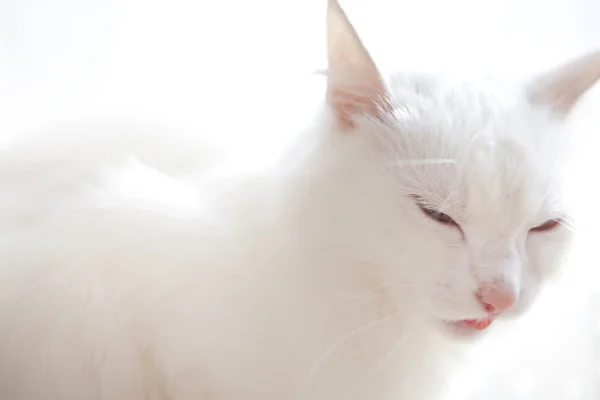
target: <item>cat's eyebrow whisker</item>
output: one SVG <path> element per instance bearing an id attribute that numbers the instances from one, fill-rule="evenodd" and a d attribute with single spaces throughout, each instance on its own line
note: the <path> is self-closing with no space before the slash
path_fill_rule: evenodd
<path id="1" fill-rule="evenodd" d="M 442 158 L 434 158 L 432 159 L 423 159 L 405 160 L 407 159 L 397 161 L 395 164 L 400 167 L 418 166 L 433 165 L 441 165 L 446 164 L 455 165 L 456 161 L 452 159 Z"/>
<path id="2" fill-rule="evenodd" d="M 322 366 L 335 352 L 338 349 L 347 342 L 361 333 L 367 331 L 393 319 L 395 317 L 399 315 L 396 311 L 376 320 L 363 325 L 358 328 L 339 338 L 323 351 L 311 367 L 307 376 L 307 384 L 312 380 Z"/>
<path id="3" fill-rule="evenodd" d="M 445 196 L 441 202 L 440 211 L 444 211 L 448 210 L 453 202 L 451 197 L 458 197 L 458 191 L 454 190 L 453 190 Z"/>

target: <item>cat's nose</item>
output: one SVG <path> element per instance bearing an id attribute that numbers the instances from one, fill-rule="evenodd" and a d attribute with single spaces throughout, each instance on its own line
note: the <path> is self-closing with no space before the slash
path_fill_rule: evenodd
<path id="1" fill-rule="evenodd" d="M 504 285 L 493 283 L 487 283 L 480 286 L 477 296 L 488 312 L 492 314 L 499 314 L 506 311 L 518 302 L 519 294 L 516 288 Z"/>

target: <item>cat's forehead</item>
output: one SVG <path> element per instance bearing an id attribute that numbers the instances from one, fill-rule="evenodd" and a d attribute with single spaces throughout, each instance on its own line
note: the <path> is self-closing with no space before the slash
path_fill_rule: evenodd
<path id="1" fill-rule="evenodd" d="M 501 137 L 511 137 L 519 141 L 526 141 L 533 138 L 531 130 L 536 125 L 547 123 L 546 115 L 541 114 L 527 101 L 526 96 L 520 85 L 489 80 L 464 81 L 423 76 L 405 76 L 401 78 L 396 78 L 390 85 L 390 93 L 396 121 L 410 130 L 427 134 L 438 133 L 445 134 L 450 132 L 462 140 L 471 140 L 475 137 L 486 133 L 491 141 Z M 436 140 L 451 139 L 447 137 L 437 137 Z M 521 134 L 522 129 L 530 131 Z"/>
<path id="2" fill-rule="evenodd" d="M 413 180 L 437 202 L 444 202 L 465 208 L 468 214 L 487 213 L 505 213 L 505 220 L 522 218 L 524 214 L 531 214 L 555 201 L 558 185 L 554 183 L 561 167 L 561 149 L 564 143 L 558 130 L 558 124 L 554 123 L 544 111 L 536 109 L 526 102 L 521 92 L 478 82 L 455 83 L 421 78 L 417 79 L 400 81 L 393 91 L 395 104 L 397 129 L 397 146 L 405 159 L 426 160 L 432 164 L 425 167 L 416 167 L 409 169 L 414 173 Z"/>
<path id="3" fill-rule="evenodd" d="M 515 226 L 548 210 L 556 200 L 557 191 L 546 171 L 538 167 L 535 153 L 529 151 L 521 146 L 510 141 L 501 141 L 496 143 L 492 142 L 485 145 L 477 146 L 462 161 L 458 161 L 456 179 L 454 183 L 458 195 L 455 202 L 451 206 L 463 207 L 463 217 L 491 225 Z"/>

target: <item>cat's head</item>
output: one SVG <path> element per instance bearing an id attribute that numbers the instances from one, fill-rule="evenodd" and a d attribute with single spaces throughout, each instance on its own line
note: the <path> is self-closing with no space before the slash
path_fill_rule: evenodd
<path id="1" fill-rule="evenodd" d="M 349 249 L 377 271 L 379 281 L 398 302 L 426 319 L 458 333 L 469 334 L 485 329 L 494 319 L 521 314 L 532 303 L 543 284 L 557 267 L 569 240 L 571 220 L 562 200 L 563 173 L 568 135 L 563 128 L 563 120 L 580 97 L 600 76 L 600 53 L 589 55 L 525 84 L 503 85 L 493 83 L 452 83 L 440 78 L 402 76 L 386 84 L 336 0 L 330 0 L 328 16 L 328 101 L 331 114 L 328 145 L 337 160 L 324 163 L 321 179 L 330 179 L 330 198 L 340 216 L 353 215 L 346 228 L 356 232 L 355 248 Z"/>

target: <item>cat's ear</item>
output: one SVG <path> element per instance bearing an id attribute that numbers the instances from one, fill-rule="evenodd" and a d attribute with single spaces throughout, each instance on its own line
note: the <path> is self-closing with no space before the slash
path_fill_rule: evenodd
<path id="1" fill-rule="evenodd" d="M 377 68 L 337 0 L 328 0 L 327 24 L 328 64 L 328 76 L 327 99 L 342 130 L 352 129 L 355 117 L 361 114 L 379 118 L 391 110 L 384 83 Z"/>
<path id="2" fill-rule="evenodd" d="M 539 104 L 544 104 L 552 108 L 552 110 L 562 115 L 566 115 L 575 105 L 584 93 L 588 91 L 600 78 L 600 50 L 580 57 L 538 77 L 531 82 L 529 87 L 528 92 L 532 101 Z"/>

